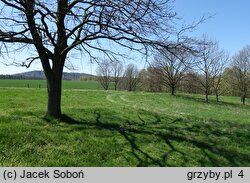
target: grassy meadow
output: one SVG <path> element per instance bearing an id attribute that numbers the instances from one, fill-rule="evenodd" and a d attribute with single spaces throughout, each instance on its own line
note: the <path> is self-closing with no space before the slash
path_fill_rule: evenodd
<path id="1" fill-rule="evenodd" d="M 74 85 L 78 88 L 69 87 L 72 83 L 66 86 L 65 82 L 62 99 L 62 109 L 64 116 L 62 120 L 47 121 L 44 117 L 47 103 L 46 88 L 19 87 L 10 88 L 5 86 L 0 88 L 0 166 L 99 166 L 103 167 L 110 166 L 141 166 L 145 167 L 150 166 L 250 166 L 250 105 L 240 105 L 238 97 L 221 97 L 221 102 L 216 103 L 214 97 L 210 96 L 210 102 L 205 104 L 201 95 L 179 94 L 171 96 L 167 93 L 158 93 L 111 91 L 93 90 L 93 88 L 81 88 L 79 83 Z"/>

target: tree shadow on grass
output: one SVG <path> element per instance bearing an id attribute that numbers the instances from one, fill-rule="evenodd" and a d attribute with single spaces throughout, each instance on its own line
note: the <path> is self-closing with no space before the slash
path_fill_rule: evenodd
<path id="1" fill-rule="evenodd" d="M 218 121 L 212 121 L 211 124 L 202 124 L 200 120 L 195 123 L 186 121 L 184 119 L 180 120 L 172 119 L 166 122 L 162 121 L 156 114 L 155 121 L 147 122 L 141 116 L 137 118 L 142 122 L 140 123 L 135 123 L 132 121 L 121 119 L 117 117 L 111 122 L 106 119 L 107 116 L 100 111 L 94 112 L 95 117 L 95 121 L 87 121 L 82 119 L 78 120 L 72 118 L 66 115 L 63 116 L 62 121 L 67 124 L 72 125 L 74 130 L 86 130 L 90 129 L 103 130 L 118 134 L 122 137 L 131 150 L 129 157 L 135 159 L 137 163 L 133 166 L 147 167 L 148 166 L 157 166 L 161 167 L 170 166 L 240 166 L 249 166 L 250 164 L 249 148 L 243 148 L 249 146 L 249 141 L 250 135 L 245 133 L 239 129 L 238 134 L 236 130 L 232 130 L 232 128 L 239 128 L 247 129 L 246 133 L 250 131 L 249 125 L 229 124 L 225 126 Z M 147 148 L 141 143 L 144 141 L 150 145 L 154 142 L 156 146 L 151 148 Z M 236 147 L 231 147 L 231 145 L 237 145 L 245 150 L 240 151 Z M 162 149 L 157 149 L 157 143 L 161 145 Z M 234 143 L 228 146 L 224 143 Z M 179 164 L 175 162 L 179 160 Z M 200 158 L 195 157 L 200 155 Z"/>
<path id="2" fill-rule="evenodd" d="M 226 106 L 224 105 L 235 107 L 245 108 L 249 108 L 250 110 L 250 105 L 242 105 L 239 101 L 239 103 L 228 102 L 220 100 L 219 101 L 218 103 L 216 100 L 217 99 L 209 99 L 209 104 L 221 105 Z M 175 97 L 187 100 L 192 101 L 203 103 L 205 103 L 205 98 L 203 97 L 195 97 L 191 95 L 185 94 L 177 94 L 173 97 Z"/>

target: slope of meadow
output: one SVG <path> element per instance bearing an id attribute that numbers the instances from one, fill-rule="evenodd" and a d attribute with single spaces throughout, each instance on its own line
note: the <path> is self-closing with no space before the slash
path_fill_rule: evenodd
<path id="1" fill-rule="evenodd" d="M 239 104 L 238 98 L 232 97 L 221 97 L 222 102 L 216 103 L 211 96 L 211 101 L 207 104 L 203 102 L 202 96 L 198 95 L 179 94 L 175 97 L 165 93 L 121 92 L 95 90 L 63 90 L 62 109 L 65 114 L 61 121 L 49 121 L 43 118 L 46 108 L 47 99 L 45 89 L 19 88 L 0 88 L 0 166 L 7 166 L 250 166 L 250 105 L 243 106 Z"/>

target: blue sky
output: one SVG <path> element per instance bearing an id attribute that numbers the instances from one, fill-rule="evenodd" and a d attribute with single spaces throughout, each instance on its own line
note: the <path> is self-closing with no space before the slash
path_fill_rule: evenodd
<path id="1" fill-rule="evenodd" d="M 191 35 L 198 37 L 203 34 L 207 34 L 211 38 L 217 40 L 222 48 L 223 48 L 227 51 L 232 55 L 244 47 L 245 45 L 250 44 L 250 9 L 249 11 L 250 4 L 250 0 L 176 0 L 173 5 L 174 10 L 178 13 L 178 16 L 182 18 L 186 23 L 190 23 L 198 19 L 204 15 L 212 15 L 212 17 L 207 20 L 196 29 Z M 35 64 L 29 69 L 11 66 L 7 67 L 0 63 L 0 74 L 9 74 L 23 72 L 31 70 L 41 70 L 40 64 Z M 95 73 L 95 66 L 90 64 L 87 60 L 85 62 L 78 64 L 77 67 L 78 68 L 75 72 Z M 137 64 L 141 68 L 145 65 L 142 63 Z M 3 60 L 0 58 L 0 62 Z"/>
<path id="2" fill-rule="evenodd" d="M 245 45 L 250 44 L 250 9 L 249 11 L 250 4 L 250 0 L 176 0 L 175 5 L 175 9 L 179 15 L 187 22 L 191 22 L 193 20 L 198 20 L 200 16 L 207 15 L 213 15 L 208 20 L 198 27 L 197 31 L 194 32 L 195 35 L 199 35 L 206 34 L 213 39 L 215 39 L 219 42 L 221 47 L 228 51 L 231 55 L 243 48 Z"/>

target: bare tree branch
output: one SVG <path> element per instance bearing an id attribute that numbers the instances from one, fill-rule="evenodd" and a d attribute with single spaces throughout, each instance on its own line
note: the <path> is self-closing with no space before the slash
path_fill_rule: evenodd
<path id="1" fill-rule="evenodd" d="M 34 58 L 38 57 L 42 65 L 48 84 L 48 110 L 47 114 L 56 117 L 61 116 L 61 110 L 60 106 L 61 98 L 61 86 L 62 74 L 69 52 L 83 52 L 88 55 L 90 59 L 95 60 L 104 55 L 111 60 L 118 60 L 126 55 L 117 51 L 120 48 L 136 51 L 142 54 L 148 54 L 156 47 L 165 49 L 173 53 L 175 49 L 179 49 L 193 51 L 196 42 L 185 36 L 185 32 L 195 27 L 196 25 L 181 28 L 181 30 L 176 28 L 177 14 L 172 8 L 172 1 L 168 0 L 90 0 L 83 1 L 77 0 L 53 0 L 49 1 L 41 0 L 0 0 L 0 42 L 10 51 L 12 43 L 21 43 L 13 47 L 13 51 L 18 48 L 23 49 L 23 46 L 30 46 L 36 50 L 37 54 Z M 25 67 L 29 67 L 32 62 L 37 59 L 31 59 L 29 63 L 21 64 Z M 104 45 L 108 41 L 112 46 L 108 44 Z"/>

